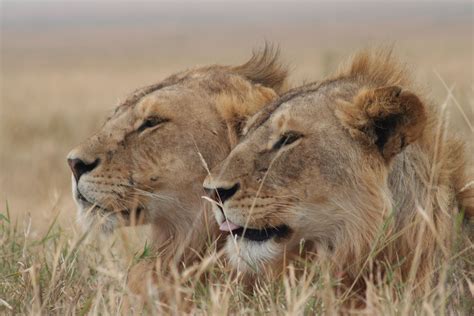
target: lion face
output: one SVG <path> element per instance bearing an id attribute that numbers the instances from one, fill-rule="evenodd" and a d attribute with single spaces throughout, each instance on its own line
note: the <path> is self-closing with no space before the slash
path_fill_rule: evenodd
<path id="1" fill-rule="evenodd" d="M 286 71 L 277 62 L 277 54 L 266 47 L 263 51 L 254 55 L 247 63 L 237 67 L 213 66 L 200 68 L 173 75 L 157 84 L 138 90 L 116 108 L 114 113 L 105 123 L 99 132 L 71 151 L 67 158 L 73 174 L 72 179 L 73 195 L 78 207 L 79 217 L 88 227 L 99 220 L 102 231 L 111 231 L 120 223 L 127 224 L 150 223 L 158 227 L 164 241 L 186 235 L 195 225 L 201 212 L 202 182 L 207 173 L 207 168 L 211 168 L 224 158 L 239 137 L 242 123 L 266 103 L 275 98 L 286 77 Z"/>
<path id="2" fill-rule="evenodd" d="M 309 246 L 319 254 L 346 250 L 355 255 L 360 252 L 361 240 L 351 240 L 351 236 L 357 236 L 357 230 L 363 230 L 361 238 L 370 240 L 387 213 L 387 176 L 391 158 L 420 135 L 425 119 L 423 106 L 416 96 L 395 86 L 385 87 L 368 87 L 359 83 L 356 79 L 350 81 L 345 78 L 307 86 L 285 95 L 255 116 L 246 128 L 248 132 L 226 159 L 217 166 L 205 180 L 204 187 L 209 191 L 215 191 L 214 198 L 221 203 L 214 208 L 215 216 L 221 230 L 229 232 L 226 249 L 231 262 L 243 271 L 259 270 L 271 263 L 277 263 Z"/>
<path id="3" fill-rule="evenodd" d="M 297 249 L 301 239 L 309 240 L 328 239 L 340 225 L 336 208 L 332 201 L 338 198 L 348 176 L 349 168 L 361 163 L 364 158 L 362 154 L 347 136 L 341 124 L 337 122 L 331 100 L 322 93 L 314 93 L 303 96 L 299 96 L 281 104 L 269 117 L 263 118 L 264 114 L 258 115 L 252 121 L 263 121 L 258 127 L 250 126 L 250 130 L 243 140 L 213 172 L 206 180 L 205 185 L 208 189 L 216 188 L 223 207 L 215 207 L 215 216 L 222 229 L 226 230 L 228 225 L 233 235 L 239 236 L 237 250 L 230 236 L 226 246 L 229 257 L 235 264 L 241 259 L 255 268 L 283 257 L 284 250 Z"/>
<path id="4" fill-rule="evenodd" d="M 198 202 L 200 192 L 196 188 L 206 171 L 199 154 L 210 164 L 223 158 L 228 148 L 225 138 L 226 134 L 217 113 L 213 109 L 212 98 L 204 93 L 197 93 L 185 85 L 179 84 L 160 89 L 145 96 L 134 104 L 119 106 L 99 132 L 71 151 L 69 155 L 69 162 L 73 171 L 73 194 L 82 216 L 87 213 L 103 215 L 104 219 L 104 229 L 110 230 L 120 221 L 149 221 L 159 217 L 174 217 L 182 210 L 188 210 Z M 206 141 L 213 145 L 208 147 Z"/>

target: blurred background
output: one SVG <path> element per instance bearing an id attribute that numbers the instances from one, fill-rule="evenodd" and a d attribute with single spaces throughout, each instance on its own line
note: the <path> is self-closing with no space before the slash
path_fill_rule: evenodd
<path id="1" fill-rule="evenodd" d="M 4 213 L 8 202 L 10 213 L 21 221 L 30 213 L 34 230 L 44 230 L 58 213 L 61 224 L 74 228 L 75 210 L 70 192 L 70 175 L 65 158 L 69 150 L 84 139 L 94 133 L 117 103 L 136 88 L 156 82 L 175 72 L 199 65 L 214 64 L 236 64 L 244 62 L 254 49 L 269 41 L 280 45 L 283 61 L 292 66 L 291 83 L 296 85 L 323 77 L 336 68 L 338 63 L 358 49 L 370 46 L 393 44 L 398 55 L 409 64 L 416 79 L 439 104 L 448 101 L 450 128 L 471 140 L 474 117 L 474 42 L 473 1 L 311 1 L 221 1 L 217 2 L 193 1 L 32 1 L 13 0 L 1 2 L 0 170 L 0 213 Z"/>

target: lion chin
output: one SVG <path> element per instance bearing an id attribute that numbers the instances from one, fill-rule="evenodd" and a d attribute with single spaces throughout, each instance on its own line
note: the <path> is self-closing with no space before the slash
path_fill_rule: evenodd
<path id="1" fill-rule="evenodd" d="M 98 210 L 93 207 L 85 208 L 78 206 L 77 211 L 77 220 L 79 224 L 83 229 L 86 232 L 90 231 L 97 228 L 100 232 L 106 235 L 112 234 L 119 225 L 120 225 L 116 215 L 112 214 L 107 215 L 103 216 L 97 213 Z"/>
<path id="2" fill-rule="evenodd" d="M 220 229 L 221 233 L 229 235 L 226 241 L 225 249 L 231 263 L 235 267 L 240 271 L 248 273 L 261 271 L 269 264 L 273 264 L 275 260 L 282 256 L 282 248 L 280 244 L 283 239 L 289 239 L 292 234 L 290 227 L 286 225 L 281 225 L 273 227 L 252 228 L 245 225 L 245 223 L 240 225 L 233 222 L 228 218 L 226 219 L 222 216 L 218 216 L 221 218 Z"/>
<path id="3" fill-rule="evenodd" d="M 257 273 L 263 270 L 267 264 L 271 264 L 276 259 L 282 256 L 282 248 L 273 238 L 265 241 L 254 241 L 234 235 L 233 238 L 227 238 L 225 246 L 225 251 L 232 266 L 236 268 L 239 272 L 250 273 L 254 272 Z"/>
<path id="4" fill-rule="evenodd" d="M 72 191 L 77 210 L 77 221 L 85 233 L 95 229 L 106 235 L 112 234 L 116 228 L 129 224 L 131 215 L 128 210 L 118 212 L 107 210 L 86 200 L 78 190 L 74 181 L 72 183 Z"/>

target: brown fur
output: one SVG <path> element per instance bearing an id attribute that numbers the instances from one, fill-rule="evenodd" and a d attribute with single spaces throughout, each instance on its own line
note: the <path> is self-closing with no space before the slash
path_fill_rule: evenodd
<path id="1" fill-rule="evenodd" d="M 87 226 L 98 224 L 106 231 L 111 231 L 119 224 L 131 224 L 148 223 L 152 225 L 153 239 L 151 246 L 164 267 L 171 263 L 181 266 L 191 264 L 207 246 L 214 243 L 218 235 L 214 221 L 208 221 L 208 215 L 200 197 L 204 195 L 201 184 L 207 173 L 206 169 L 214 166 L 227 155 L 240 136 L 240 125 L 266 103 L 274 99 L 281 90 L 286 79 L 286 72 L 278 61 L 278 54 L 268 47 L 254 55 L 248 62 L 237 67 L 215 65 L 186 71 L 173 75 L 159 83 L 138 90 L 118 106 L 99 132 L 71 151 L 69 159 L 81 159 L 86 165 L 98 160 L 98 166 L 81 176 L 79 184 L 73 179 L 73 193 L 77 203 L 80 217 Z M 144 268 L 154 266 L 154 262 L 137 265 L 130 278 L 130 284 L 137 288 L 144 276 Z M 156 126 L 142 127 L 149 117 L 162 122 Z M 78 190 L 87 201 L 79 199 Z"/>
<path id="2" fill-rule="evenodd" d="M 293 90 L 262 110 L 249 121 L 245 138 L 211 173 L 204 182 L 206 188 L 232 189 L 237 183 L 241 186 L 222 206 L 227 219 L 235 224 L 254 229 L 269 228 L 285 224 L 290 228 L 290 234 L 283 238 L 275 238 L 262 242 L 253 242 L 240 237 L 238 244 L 229 237 L 226 247 L 227 255 L 236 268 L 247 273 L 264 270 L 270 265 L 275 269 L 282 268 L 286 259 L 300 254 L 301 240 L 305 240 L 304 254 L 314 253 L 319 260 L 332 262 L 334 275 L 344 275 L 347 286 L 362 289 L 365 278 L 376 272 L 386 277 L 386 266 L 395 267 L 392 277 L 412 281 L 415 293 L 426 293 L 429 289 L 440 263 L 449 259 L 455 219 L 461 209 L 472 216 L 474 187 L 470 186 L 469 164 L 464 144 L 448 133 L 440 109 L 427 101 L 410 82 L 405 68 L 394 60 L 390 52 L 360 52 L 332 78 Z M 286 146 L 275 150 L 275 144 L 290 132 L 303 136 Z M 216 209 L 215 214 L 219 223 L 225 221 L 222 213 Z"/>
<path id="3" fill-rule="evenodd" d="M 420 137 L 423 131 L 426 123 L 426 110 L 416 95 L 408 92 L 402 92 L 400 87 L 396 86 L 391 86 L 375 89 L 361 90 L 351 103 L 342 110 L 336 113 L 354 138 L 365 143 L 369 146 L 377 145 L 378 149 L 381 150 L 384 157 L 388 161 L 404 149 L 404 147 Z M 386 134 L 383 130 L 378 129 L 378 125 L 387 130 Z M 385 125 L 391 125 L 388 129 Z"/>

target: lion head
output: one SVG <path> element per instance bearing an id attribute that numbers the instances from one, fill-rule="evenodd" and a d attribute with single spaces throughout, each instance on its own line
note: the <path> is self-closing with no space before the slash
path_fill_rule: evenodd
<path id="1" fill-rule="evenodd" d="M 205 225 L 199 222 L 202 214 L 201 201 L 203 180 L 207 173 L 206 168 L 211 168 L 224 158 L 240 137 L 241 129 L 246 119 L 266 103 L 274 99 L 284 88 L 286 71 L 277 60 L 279 53 L 266 46 L 262 51 L 255 53 L 247 63 L 236 67 L 214 65 L 177 73 L 158 83 L 138 90 L 119 105 L 97 133 L 72 150 L 67 159 L 72 172 L 72 190 L 81 220 L 88 226 L 99 222 L 103 231 L 111 231 L 119 224 L 152 223 L 156 243 L 180 243 L 185 235 L 194 241 L 193 229 Z"/>
<path id="2" fill-rule="evenodd" d="M 417 247 L 416 241 L 422 238 L 424 250 L 431 251 L 438 240 L 435 234 L 449 231 L 451 215 L 457 207 L 455 193 L 456 170 L 463 170 L 463 148 L 461 144 L 437 133 L 439 118 L 436 111 L 414 91 L 402 67 L 387 53 L 366 53 L 357 54 L 335 77 L 292 90 L 264 108 L 249 121 L 245 128 L 242 140 L 205 180 L 204 186 L 218 203 L 214 207 L 215 217 L 221 230 L 229 233 L 225 249 L 231 263 L 243 272 L 260 271 L 267 267 L 282 265 L 284 261 L 303 252 L 330 259 L 336 270 L 355 277 L 370 257 L 410 262 Z M 432 258 L 423 251 L 423 266 Z M 437 139 L 441 141 L 439 148 L 433 149 Z M 429 228 L 422 224 L 426 222 L 426 214 Z"/>

